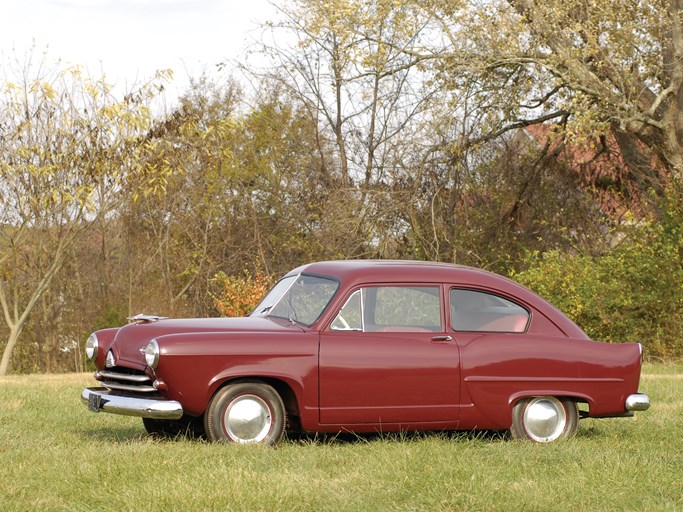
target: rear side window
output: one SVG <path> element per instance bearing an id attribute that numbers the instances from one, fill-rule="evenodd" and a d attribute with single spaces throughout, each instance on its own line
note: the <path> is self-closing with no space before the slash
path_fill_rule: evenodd
<path id="1" fill-rule="evenodd" d="M 521 333 L 526 330 L 530 317 L 529 313 L 526 309 L 507 299 L 491 293 L 481 291 L 465 289 L 451 289 L 450 295 L 451 327 L 456 331 L 495 332 Z"/>

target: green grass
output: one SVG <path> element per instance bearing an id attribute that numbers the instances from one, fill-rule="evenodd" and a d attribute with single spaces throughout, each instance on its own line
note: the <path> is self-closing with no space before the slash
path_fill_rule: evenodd
<path id="1" fill-rule="evenodd" d="M 398 510 L 537 511 L 560 510 L 683 510 L 683 365 L 647 365 L 640 387 L 654 401 L 650 410 L 630 419 L 582 420 L 576 438 L 546 446 L 471 433 L 371 436 L 285 442 L 277 448 L 217 445 L 191 439 L 160 440 L 146 436 L 140 419 L 89 413 L 78 397 L 83 387 L 95 384 L 90 375 L 1 377 L 0 381 L 0 511 L 178 510 Z"/>

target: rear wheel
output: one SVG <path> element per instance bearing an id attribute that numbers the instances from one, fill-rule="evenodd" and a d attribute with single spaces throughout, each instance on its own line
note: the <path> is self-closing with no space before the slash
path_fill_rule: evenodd
<path id="1" fill-rule="evenodd" d="M 516 403 L 512 411 L 512 426 L 510 431 L 513 438 L 526 439 L 541 443 L 551 442 L 559 439 L 571 437 L 577 429 L 579 416 L 577 404 L 573 400 L 548 396 L 542 396 L 523 399 Z"/>
<path id="2" fill-rule="evenodd" d="M 209 440 L 245 444 L 258 443 L 268 445 L 273 445 L 280 441 L 284 433 L 286 421 L 285 407 L 281 398 L 274 388 L 266 384 L 255 382 L 243 382 L 228 385 L 218 391 L 211 400 L 205 416 L 205 429 Z"/>

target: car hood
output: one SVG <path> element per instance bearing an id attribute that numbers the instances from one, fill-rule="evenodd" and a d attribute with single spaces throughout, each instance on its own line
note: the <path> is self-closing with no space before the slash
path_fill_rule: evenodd
<path id="1" fill-rule="evenodd" d="M 280 319 L 272 319 L 265 317 L 241 317 L 237 318 L 205 318 L 183 319 L 162 319 L 154 321 L 145 321 L 126 325 L 119 329 L 111 345 L 117 364 L 122 361 L 130 362 L 136 365 L 144 364 L 144 350 L 152 339 L 171 334 L 208 333 L 252 333 L 261 332 L 266 333 L 304 331 L 300 326 Z"/>

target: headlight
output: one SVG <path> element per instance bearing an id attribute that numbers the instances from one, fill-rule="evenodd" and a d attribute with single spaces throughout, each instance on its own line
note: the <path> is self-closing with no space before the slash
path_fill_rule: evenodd
<path id="1" fill-rule="evenodd" d="M 159 348 L 157 341 L 154 338 L 147 346 L 145 352 L 145 360 L 148 366 L 154 369 L 157 367 L 160 353 Z"/>
<path id="2" fill-rule="evenodd" d="M 88 338 L 85 345 L 85 349 L 86 355 L 89 360 L 94 361 L 98 354 L 98 339 L 95 333 L 92 333 Z"/>

